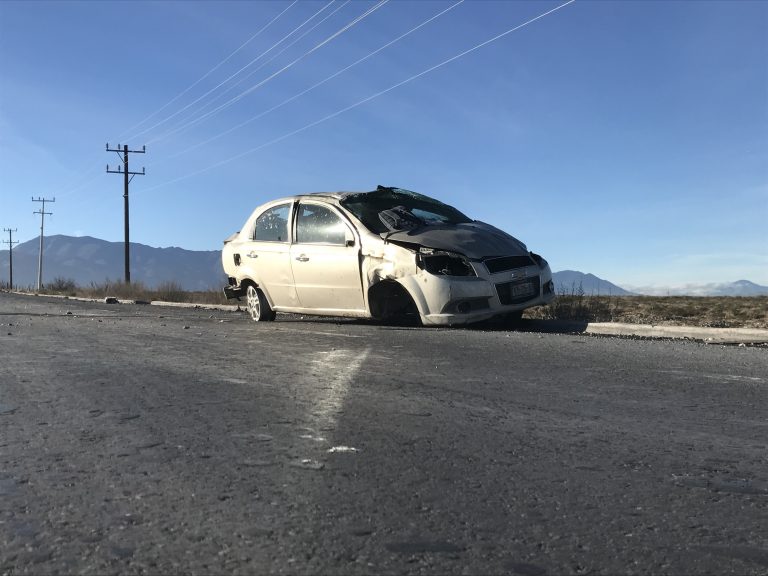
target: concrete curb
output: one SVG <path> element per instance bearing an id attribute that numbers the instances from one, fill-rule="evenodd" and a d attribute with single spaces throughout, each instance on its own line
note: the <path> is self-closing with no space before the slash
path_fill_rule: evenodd
<path id="1" fill-rule="evenodd" d="M 205 309 L 209 310 L 236 311 L 240 307 L 236 305 L 217 305 L 160 301 L 148 301 L 124 299 L 115 299 L 117 302 L 105 302 L 105 298 L 89 298 L 52 294 L 40 294 L 11 291 L 10 293 L 25 296 L 33 296 L 93 303 L 135 305 L 152 305 L 172 307 Z"/>
<path id="2" fill-rule="evenodd" d="M 185 308 L 190 308 L 210 310 L 231 311 L 244 310 L 244 309 L 237 305 L 217 305 L 205 304 L 185 303 L 161 301 L 151 301 L 149 304 L 159 306 Z"/>
<path id="3" fill-rule="evenodd" d="M 618 323 L 594 323 L 570 321 L 544 320 L 530 320 L 523 323 L 524 328 L 530 325 L 535 331 L 550 332 L 565 332 L 601 335 L 630 336 L 640 337 L 688 339 L 699 340 L 711 343 L 748 343 L 753 344 L 768 343 L 768 330 L 744 328 L 718 328 L 683 326 L 671 326 L 649 325 Z"/>

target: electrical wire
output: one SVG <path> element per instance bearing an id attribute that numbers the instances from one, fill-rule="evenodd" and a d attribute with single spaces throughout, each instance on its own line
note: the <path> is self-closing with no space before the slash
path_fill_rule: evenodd
<path id="1" fill-rule="evenodd" d="M 268 109 L 212 137 L 195 144 L 181 151 L 167 157 L 168 160 L 185 154 L 220 138 L 259 119 L 284 106 L 335 78 L 361 63 L 367 60 L 440 17 L 458 6 L 464 2 L 464 0 L 459 0 L 447 8 L 436 14 L 370 53 L 299 93 Z"/>
<path id="2" fill-rule="evenodd" d="M 351 0 L 346 1 L 301 35 L 274 55 L 244 76 L 232 84 L 219 94 L 213 97 L 211 100 L 195 110 L 189 115 L 176 127 L 156 137 L 154 141 L 160 141 L 174 133 L 182 131 L 186 128 L 180 126 L 192 121 L 195 116 L 214 105 L 229 93 L 281 55 L 339 11 L 345 6 L 351 2 Z"/>
<path id="3" fill-rule="evenodd" d="M 130 128 L 125 130 L 124 134 L 129 133 L 143 124 L 166 108 L 206 78 L 224 64 L 267 29 L 273 24 L 299 1 L 295 0 L 282 11 L 226 57 L 197 80 L 163 106 Z M 64 187 L 58 194 L 61 197 L 68 197 L 81 190 L 93 182 L 101 176 L 100 167 L 104 165 L 94 157 L 94 161 L 78 181 L 76 178 L 72 183 Z M 135 135 L 128 138 L 121 136 L 117 140 L 125 140 L 134 139 Z"/>
<path id="4" fill-rule="evenodd" d="M 268 147 L 334 118 L 346 112 L 356 108 L 368 102 L 455 61 L 460 58 L 492 43 L 575 2 L 577 0 L 569 0 L 564 3 L 478 44 L 389 87 L 326 116 L 248 150 L 242 152 L 201 169 L 147 188 L 143 191 L 150 191 L 197 176 Z"/>
<path id="5" fill-rule="evenodd" d="M 377 4 L 330 36 L 303 54 L 269 76 L 232 99 L 192 121 L 175 129 L 163 136 L 166 137 L 192 126 L 210 117 L 235 103 L 273 79 L 348 30 L 388 2 L 390 0 L 380 0 Z M 149 141 L 148 144 L 157 142 L 159 137 Z"/>
<path id="6" fill-rule="evenodd" d="M 143 135 L 164 124 L 204 98 L 216 90 L 241 73 L 301 28 L 330 6 L 336 0 L 331 0 L 308 19 L 289 33 L 267 50 L 252 60 L 247 64 L 218 84 L 206 92 L 171 115 L 134 135 L 133 138 Z M 147 142 L 147 144 L 156 142 L 158 139 L 156 138 Z"/>
<path id="7" fill-rule="evenodd" d="M 187 93 L 224 64 L 260 35 L 279 19 L 299 1 L 295 0 L 291 4 L 282 11 L 226 57 L 217 64 L 197 80 L 160 108 L 130 128 L 126 129 L 123 134 L 119 139 L 122 140 L 134 139 L 143 133 L 143 132 L 127 137 L 124 135 L 131 132 L 161 112 L 174 102 Z"/>

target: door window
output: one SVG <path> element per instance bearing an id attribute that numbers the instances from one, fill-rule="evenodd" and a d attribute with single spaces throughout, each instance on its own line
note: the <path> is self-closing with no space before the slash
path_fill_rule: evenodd
<path id="1" fill-rule="evenodd" d="M 257 241 L 274 242 L 288 242 L 288 222 L 290 211 L 290 204 L 284 204 L 269 209 L 263 213 L 257 218 L 254 229 L 253 239 Z"/>
<path id="2" fill-rule="evenodd" d="M 346 245 L 346 239 L 347 227 L 338 215 L 328 208 L 317 204 L 302 204 L 299 208 L 296 225 L 297 229 L 297 243 L 304 243 Z"/>

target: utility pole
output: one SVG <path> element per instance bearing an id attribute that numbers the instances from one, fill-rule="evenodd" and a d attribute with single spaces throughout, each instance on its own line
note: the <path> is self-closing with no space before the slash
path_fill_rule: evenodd
<path id="1" fill-rule="evenodd" d="M 18 241 L 13 241 L 12 236 L 14 232 L 17 232 L 17 229 L 3 229 L 3 231 L 9 233 L 9 240 L 3 242 L 9 245 L 9 256 L 10 278 L 10 282 L 9 286 L 12 291 L 14 287 L 13 278 L 13 260 L 12 256 L 13 250 L 13 245 L 18 243 Z"/>
<path id="2" fill-rule="evenodd" d="M 41 210 L 36 211 L 32 214 L 41 214 L 41 220 L 39 250 L 38 270 L 37 283 L 37 291 L 40 292 L 42 285 L 42 271 L 43 249 L 44 225 L 44 216 L 53 214 L 49 212 L 45 212 L 45 202 L 55 202 L 55 197 L 52 199 L 47 199 L 38 197 L 36 200 L 33 196 L 32 201 L 35 202 L 41 202 L 42 206 Z"/>
<path id="3" fill-rule="evenodd" d="M 129 263 L 130 259 L 129 238 L 129 184 L 134 175 L 145 175 L 145 170 L 143 167 L 141 172 L 129 172 L 129 153 L 145 153 L 145 146 L 140 150 L 129 150 L 127 145 L 122 146 L 118 145 L 115 149 L 110 148 L 108 142 L 106 145 L 106 151 L 111 152 L 123 153 L 122 159 L 123 163 L 122 168 L 119 164 L 117 170 L 111 170 L 107 164 L 107 173 L 124 174 L 124 254 L 125 282 L 130 284 L 130 267 Z"/>

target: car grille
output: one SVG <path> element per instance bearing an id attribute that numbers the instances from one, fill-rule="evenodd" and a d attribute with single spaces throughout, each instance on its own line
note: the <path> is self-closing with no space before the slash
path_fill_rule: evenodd
<path id="1" fill-rule="evenodd" d="M 539 276 L 536 276 L 528 278 L 504 283 L 497 283 L 495 286 L 501 304 L 506 305 L 519 304 L 535 298 L 539 296 L 539 289 L 540 283 Z"/>
<path id="2" fill-rule="evenodd" d="M 484 263 L 490 274 L 493 274 L 519 268 L 535 265 L 535 263 L 530 256 L 526 255 L 522 256 L 510 256 L 491 258 L 485 260 Z"/>

